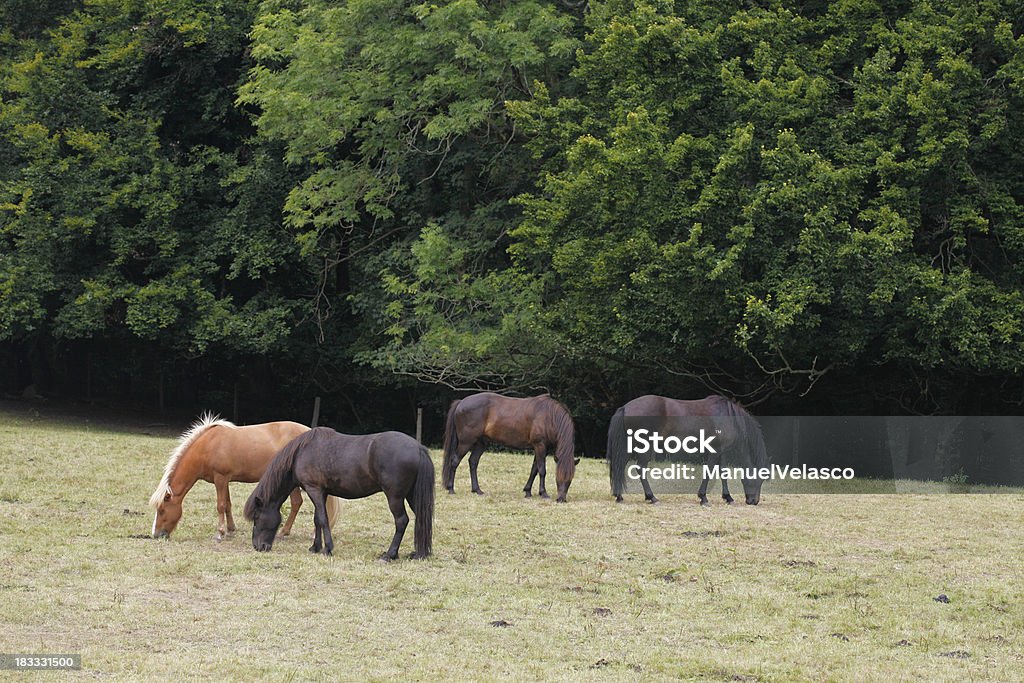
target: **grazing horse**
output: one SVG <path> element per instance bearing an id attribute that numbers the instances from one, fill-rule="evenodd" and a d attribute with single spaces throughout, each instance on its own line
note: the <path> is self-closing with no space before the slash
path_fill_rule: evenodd
<path id="1" fill-rule="evenodd" d="M 152 532 L 154 538 L 168 537 L 175 529 L 182 515 L 182 500 L 199 479 L 215 484 L 217 493 L 218 525 L 217 541 L 236 529 L 232 514 L 228 483 L 234 481 L 250 483 L 258 481 L 270 461 L 279 449 L 309 428 L 296 422 L 274 422 L 240 427 L 209 414 L 204 415 L 183 434 L 167 462 L 162 480 L 150 498 L 150 505 L 156 509 Z M 289 533 L 302 502 L 300 491 L 296 488 L 291 494 L 291 511 L 281 535 Z M 337 514 L 338 501 L 333 499 L 329 505 L 332 520 Z"/>
<path id="2" fill-rule="evenodd" d="M 734 447 L 743 448 L 755 468 L 769 465 L 762 433 L 756 419 L 739 404 L 723 396 L 712 395 L 700 400 L 680 400 L 654 395 L 645 395 L 626 403 L 615 412 L 608 430 L 607 452 L 612 492 L 617 502 L 621 502 L 625 483 L 626 463 L 634 455 L 626 452 L 626 421 L 642 421 L 646 426 L 655 425 L 661 432 L 672 433 L 672 424 L 679 425 L 679 418 L 691 418 L 686 425 L 703 424 L 719 429 L 721 447 L 713 454 L 707 453 L 705 464 L 712 466 L 721 463 L 722 451 Z M 747 505 L 757 505 L 760 501 L 760 491 L 764 480 L 743 478 L 742 481 Z M 642 469 L 640 469 L 640 480 L 647 500 L 652 503 L 658 502 Z M 706 494 L 710 478 L 704 477 L 698 492 L 700 505 L 709 506 Z M 730 505 L 734 500 L 729 492 L 727 480 L 722 478 L 722 498 Z M 634 456 L 641 468 L 645 467 L 650 460 L 649 454 L 638 454 Z"/>
<path id="3" fill-rule="evenodd" d="M 256 551 L 269 551 L 281 521 L 280 508 L 288 494 L 298 485 L 305 491 L 314 505 L 315 537 L 309 552 L 331 554 L 334 547 L 330 521 L 325 509 L 325 500 L 329 495 L 349 499 L 363 498 L 379 492 L 384 492 L 395 523 L 395 533 L 389 547 L 380 558 L 389 561 L 395 559 L 409 520 L 405 505 L 408 500 L 415 516 L 415 559 L 424 558 L 431 554 L 434 501 L 434 465 L 427 450 L 409 435 L 394 431 L 357 436 L 341 434 L 329 428 L 317 427 L 299 436 L 283 447 L 270 463 L 245 505 L 245 516 L 254 523 L 252 541 Z"/>
<path id="4" fill-rule="evenodd" d="M 478 481 L 477 467 L 486 444 L 495 443 L 518 449 L 533 449 L 535 457 L 530 476 L 523 489 L 526 497 L 531 497 L 534 479 L 539 475 L 538 496 L 548 498 L 545 486 L 546 467 L 545 463 L 547 452 L 553 452 L 556 462 L 557 502 L 564 502 L 578 462 L 573 456 L 574 446 L 574 424 L 566 407 L 546 394 L 530 398 L 512 398 L 486 392 L 472 395 L 452 403 L 447 415 L 444 440 L 443 482 L 449 493 L 454 493 L 454 480 L 457 467 L 466 453 L 470 453 L 469 464 L 473 493 L 482 494 Z"/>

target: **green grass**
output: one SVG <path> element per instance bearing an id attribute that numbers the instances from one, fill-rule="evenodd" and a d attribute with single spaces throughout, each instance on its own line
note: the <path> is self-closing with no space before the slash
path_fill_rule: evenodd
<path id="1" fill-rule="evenodd" d="M 170 542 L 147 539 L 153 517 L 146 503 L 161 474 L 173 438 L 121 428 L 0 411 L 0 653 L 82 653 L 83 677 L 175 680 L 179 678 L 333 680 L 537 679 L 770 681 L 819 680 L 1022 680 L 1024 615 L 1020 599 L 1021 495 L 778 495 L 766 484 L 762 506 L 698 507 L 694 496 L 667 496 L 655 507 L 632 495 L 620 506 L 611 501 L 603 462 L 582 461 L 567 505 L 520 497 L 530 461 L 526 454 L 485 453 L 480 465 L 484 498 L 469 494 L 467 466 L 459 470 L 456 496 L 438 495 L 433 559 L 382 564 L 376 560 L 394 529 L 382 496 L 343 502 L 333 559 L 307 553 L 313 522 L 308 504 L 301 512 L 292 538 L 280 539 L 269 554 L 255 553 L 240 510 L 252 485 L 232 485 L 239 533 L 217 544 L 213 486 L 200 482 L 186 500 L 184 519 Z M 33 674 L 32 679 L 65 678 L 65 673 Z M 401 555 L 412 551 L 411 526 Z"/>

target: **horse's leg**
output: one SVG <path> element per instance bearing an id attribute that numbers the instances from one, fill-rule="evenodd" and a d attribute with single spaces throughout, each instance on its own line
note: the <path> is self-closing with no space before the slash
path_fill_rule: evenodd
<path id="1" fill-rule="evenodd" d="M 326 494 L 320 489 L 311 487 L 307 489 L 307 494 L 314 507 L 315 536 L 313 545 L 309 548 L 310 552 L 316 553 L 321 551 L 321 537 L 323 541 L 322 547 L 324 555 L 331 556 L 334 546 L 326 510 Z"/>
<path id="2" fill-rule="evenodd" d="M 658 501 L 651 488 L 645 475 L 642 474 L 641 479 L 641 483 L 645 493 L 645 499 L 652 504 L 656 504 Z"/>
<path id="3" fill-rule="evenodd" d="M 469 462 L 471 476 L 472 492 L 481 495 L 485 494 L 480 488 L 477 473 L 478 464 L 484 448 L 482 442 L 479 441 L 474 444 L 470 455 Z"/>
<path id="4" fill-rule="evenodd" d="M 409 521 L 409 517 L 405 506 L 405 502 L 402 496 L 394 493 L 387 493 L 390 511 L 393 515 L 395 523 L 395 533 L 389 547 L 380 557 L 381 560 L 389 562 L 397 558 L 399 548 Z"/>
<path id="5" fill-rule="evenodd" d="M 538 493 L 539 497 L 546 499 L 550 498 L 549 494 L 547 494 L 545 481 L 546 475 L 546 458 L 547 452 L 545 446 L 540 446 L 541 450 L 539 456 L 535 456 L 536 463 L 535 464 L 539 477 L 539 488 Z"/>
<path id="6" fill-rule="evenodd" d="M 449 494 L 454 494 L 454 488 L 455 474 L 460 463 L 472 445 L 471 443 L 464 444 L 461 440 L 456 449 L 451 470 L 451 480 L 445 483 Z"/>
<path id="7" fill-rule="evenodd" d="M 228 483 L 227 478 L 221 475 L 214 475 L 214 483 L 217 495 L 218 523 L 218 530 L 214 540 L 220 541 L 225 538 L 227 530 L 227 525 L 226 521 L 229 514 L 230 503 L 228 493 Z"/>
<path id="8" fill-rule="evenodd" d="M 707 476 L 708 468 L 704 468 L 705 475 L 699 488 L 698 493 L 698 497 L 699 501 L 702 506 L 710 506 L 706 494 L 709 483 L 709 477 Z M 706 457 L 705 462 L 706 465 L 710 465 L 710 461 Z"/>
<path id="9" fill-rule="evenodd" d="M 527 498 L 532 497 L 532 490 L 533 482 L 539 473 L 541 480 L 538 494 L 542 497 L 549 497 L 546 493 L 544 483 L 546 451 L 546 447 L 542 444 L 534 447 L 535 453 L 535 457 L 529 478 L 524 487 L 524 493 Z"/>
<path id="10" fill-rule="evenodd" d="M 529 498 L 532 497 L 532 489 L 533 483 L 537 475 L 537 466 L 535 460 L 531 467 L 531 471 L 528 479 L 523 489 L 525 498 Z"/>
<path id="11" fill-rule="evenodd" d="M 728 480 L 724 478 L 722 480 L 722 498 L 726 503 L 731 505 L 734 501 L 733 497 L 730 494 L 728 487 Z"/>
<path id="12" fill-rule="evenodd" d="M 290 493 L 290 513 L 279 534 L 281 536 L 288 536 L 302 503 L 301 489 L 297 487 Z"/>
<path id="13" fill-rule="evenodd" d="M 641 465 L 641 476 L 640 478 L 643 489 L 645 493 L 645 499 L 652 504 L 656 504 L 658 500 L 654 494 L 648 482 L 646 475 L 644 471 L 644 467 L 649 461 Z"/>
<path id="14" fill-rule="evenodd" d="M 236 530 L 236 526 L 232 514 L 232 508 L 230 496 L 230 492 L 228 484 L 225 484 L 225 510 L 227 526 L 227 532 L 232 535 Z"/>

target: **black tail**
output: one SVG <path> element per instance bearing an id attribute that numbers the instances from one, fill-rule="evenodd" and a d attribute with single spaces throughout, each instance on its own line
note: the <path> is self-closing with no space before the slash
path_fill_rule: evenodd
<path id="1" fill-rule="evenodd" d="M 625 486 L 625 476 L 627 459 L 624 420 L 624 410 L 621 406 L 615 412 L 610 422 L 607 439 L 606 456 L 609 466 L 609 471 L 612 493 L 617 497 L 623 494 Z"/>
<path id="2" fill-rule="evenodd" d="M 421 446 L 420 451 L 421 458 L 419 463 L 412 502 L 413 512 L 415 516 L 415 553 L 417 558 L 424 558 L 430 555 L 432 551 L 432 526 L 434 506 L 435 469 L 431 458 L 427 449 Z"/>
<path id="3" fill-rule="evenodd" d="M 458 445 L 458 436 L 455 424 L 455 411 L 460 402 L 459 400 L 455 400 L 451 404 L 447 414 L 443 442 L 443 446 L 444 452 L 442 473 L 443 485 L 447 488 L 453 487 L 454 482 L 454 476 L 457 465 L 455 461 Z"/>

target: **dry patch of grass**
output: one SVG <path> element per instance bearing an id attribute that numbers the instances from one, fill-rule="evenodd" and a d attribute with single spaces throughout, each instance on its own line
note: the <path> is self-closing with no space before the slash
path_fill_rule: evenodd
<path id="1" fill-rule="evenodd" d="M 734 681 L 849 680 L 1018 680 L 1024 667 L 1024 611 L 1020 604 L 1020 491 L 1010 495 L 774 495 L 767 484 L 762 505 L 700 508 L 693 497 L 668 496 L 656 507 L 634 495 L 618 506 L 610 499 L 604 463 L 582 461 L 567 505 L 521 497 L 531 458 L 523 454 L 485 453 L 481 463 L 482 498 L 469 493 L 467 466 L 460 468 L 455 497 L 438 493 L 433 559 L 385 564 L 376 561 L 394 529 L 382 496 L 343 502 L 333 559 L 308 554 L 312 511 L 304 506 L 291 538 L 279 539 L 271 553 L 254 553 L 240 509 L 252 485 L 232 485 L 239 533 L 217 544 L 214 487 L 201 481 L 185 501 L 185 516 L 170 542 L 146 539 L 153 518 L 146 504 L 174 441 L 168 437 L 0 412 L 0 652 L 81 652 L 87 676 L 125 678 L 292 678 L 297 680 L 584 677 L 597 680 L 676 679 Z M 411 525 L 401 555 L 412 550 Z"/>

